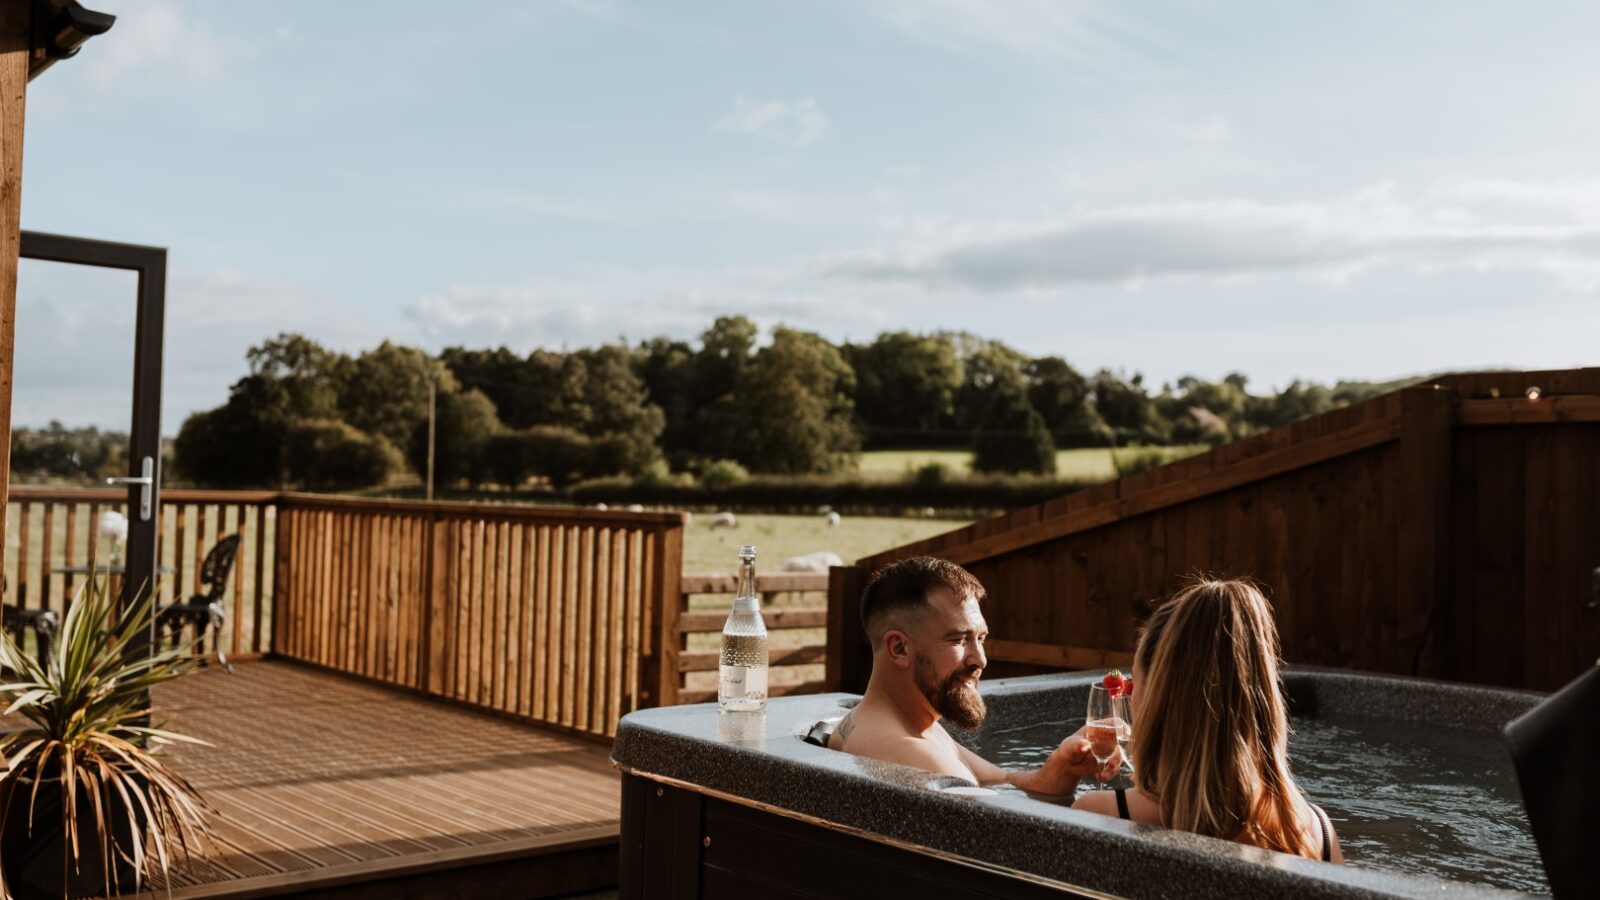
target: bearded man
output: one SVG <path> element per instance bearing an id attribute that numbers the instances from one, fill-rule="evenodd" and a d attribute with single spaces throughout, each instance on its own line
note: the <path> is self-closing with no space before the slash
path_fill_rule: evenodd
<path id="1" fill-rule="evenodd" d="M 960 778 L 978 786 L 1008 782 L 1033 794 L 1072 795 L 1082 777 L 1101 770 L 1080 730 L 1063 741 L 1040 769 L 1010 772 L 986 761 L 954 740 L 938 721 L 942 718 L 963 729 L 979 726 L 987 711 L 977 685 L 987 662 L 983 647 L 989 633 L 980 606 L 987 592 L 964 568 L 944 560 L 922 556 L 891 564 L 875 574 L 863 593 L 861 611 L 864 628 L 873 646 L 873 667 L 867 690 L 858 705 L 838 724 L 827 744 L 831 748 Z M 1097 775 L 1104 781 L 1115 775 L 1121 759 L 1114 759 Z"/>

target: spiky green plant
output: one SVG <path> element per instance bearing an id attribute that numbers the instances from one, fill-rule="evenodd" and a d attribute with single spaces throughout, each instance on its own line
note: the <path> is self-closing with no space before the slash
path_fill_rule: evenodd
<path id="1" fill-rule="evenodd" d="M 108 895 L 118 891 L 117 859 L 133 867 L 136 883 L 167 872 L 177 849 L 186 859 L 195 843 L 208 834 L 204 803 L 191 785 L 152 754 L 152 741 L 205 743 L 149 724 L 149 689 L 183 675 L 198 663 L 186 645 L 161 651 L 154 643 L 147 654 L 129 655 L 126 650 L 151 633 L 152 597 L 148 590 L 119 617 L 105 578 L 90 576 L 69 608 L 48 659 L 41 664 L 8 635 L 0 631 L 0 666 L 13 680 L 0 686 L 0 702 L 28 723 L 26 728 L 0 736 L 0 751 L 9 769 L 0 779 L 0 796 L 27 796 L 25 811 L 12 801 L 0 810 L 0 829 L 5 816 L 26 812 L 31 833 L 41 790 L 59 790 L 66 871 L 77 872 L 87 853 L 98 853 Z M 122 846 L 115 834 L 117 822 L 133 823 L 131 846 Z M 93 820 L 84 823 L 75 798 L 85 798 Z"/>

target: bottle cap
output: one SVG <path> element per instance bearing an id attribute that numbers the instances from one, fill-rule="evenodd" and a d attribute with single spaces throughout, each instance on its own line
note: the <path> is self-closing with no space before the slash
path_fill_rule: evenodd
<path id="1" fill-rule="evenodd" d="M 742 545 L 739 550 L 739 555 L 741 559 L 753 559 L 756 555 L 756 547 L 753 545 Z"/>

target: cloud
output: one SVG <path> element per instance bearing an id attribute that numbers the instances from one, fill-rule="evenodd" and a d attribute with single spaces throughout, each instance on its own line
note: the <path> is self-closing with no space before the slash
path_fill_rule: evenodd
<path id="1" fill-rule="evenodd" d="M 715 130 L 751 135 L 779 143 L 803 148 L 819 140 L 826 132 L 830 122 L 811 97 L 790 103 L 779 101 L 753 101 L 741 94 L 735 100 L 735 108 L 712 125 Z"/>
<path id="2" fill-rule="evenodd" d="M 1079 63 L 1099 63 L 1126 55 L 1120 46 L 1128 30 L 1126 24 L 1114 22 L 1102 3 L 1091 0 L 877 0 L 869 6 L 882 22 L 914 41 L 931 47 L 968 54 L 998 53 L 1043 59 L 1062 59 Z"/>
<path id="3" fill-rule="evenodd" d="M 19 271 L 14 419 L 21 425 L 40 425 L 57 418 L 69 425 L 91 425 L 126 430 L 130 418 L 136 286 L 132 273 L 24 260 Z M 172 435 L 190 413 L 224 403 L 231 384 L 245 373 L 245 350 L 283 330 L 297 331 L 341 350 L 376 344 L 372 329 L 346 315 L 329 315 L 327 302 L 296 286 L 228 269 L 190 269 L 178 265 L 169 272 L 165 320 L 163 434 Z"/>
<path id="4" fill-rule="evenodd" d="M 794 286 L 786 272 L 726 272 L 713 277 L 675 273 L 598 274 L 579 281 L 507 286 L 461 285 L 419 298 L 404 310 L 422 333 L 424 344 L 435 349 L 450 345 L 507 346 L 521 351 L 539 347 L 585 346 L 625 339 L 635 341 L 661 335 L 679 338 L 696 337 L 717 315 L 744 315 L 763 325 L 782 323 L 815 329 L 843 322 L 859 322 L 882 327 L 889 318 L 884 308 L 864 305 L 846 292 L 822 292 Z"/>
<path id="5" fill-rule="evenodd" d="M 223 74 L 228 64 L 256 53 L 259 46 L 215 33 L 193 11 L 167 0 L 144 0 L 138 3 L 107 10 L 117 15 L 116 27 L 105 37 L 88 43 L 73 67 L 89 85 L 96 88 L 156 81 L 211 82 Z M 285 39 L 280 26 L 279 39 Z"/>
<path id="6" fill-rule="evenodd" d="M 1409 202 L 1395 198 L 1392 186 L 1380 185 L 1332 202 L 1276 204 L 1245 200 L 1171 203 L 1089 209 L 1049 221 L 981 223 L 932 218 L 899 223 L 900 239 L 892 246 L 824 258 L 817 267 L 824 276 L 855 281 L 989 292 L 1050 290 L 1085 285 L 1136 285 L 1159 280 L 1221 281 L 1275 274 L 1346 278 L 1381 264 L 1394 263 L 1425 271 L 1452 269 L 1536 271 L 1555 274 L 1575 288 L 1600 289 L 1600 222 L 1572 211 L 1534 221 L 1508 221 L 1459 202 L 1475 192 L 1446 188 Z M 1551 195 L 1534 184 L 1516 196 L 1543 197 Z"/>

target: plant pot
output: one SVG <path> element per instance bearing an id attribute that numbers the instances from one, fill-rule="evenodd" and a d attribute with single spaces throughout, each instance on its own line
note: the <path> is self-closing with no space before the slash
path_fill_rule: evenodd
<path id="1" fill-rule="evenodd" d="M 100 846 L 94 805 L 86 789 L 80 787 L 75 798 L 79 835 L 79 855 L 75 869 L 69 861 L 60 783 L 57 777 L 46 777 L 40 784 L 29 827 L 29 804 L 35 779 L 13 773 L 0 783 L 0 814 L 4 817 L 0 832 L 0 863 L 6 886 L 14 900 L 55 900 L 105 895 L 108 879 L 126 893 L 137 886 L 137 871 L 112 848 L 109 852 L 115 880 L 109 879 Z M 141 823 L 124 811 L 114 788 L 102 791 L 101 808 L 105 810 L 109 835 L 124 852 L 130 852 L 136 837 L 142 839 Z"/>

